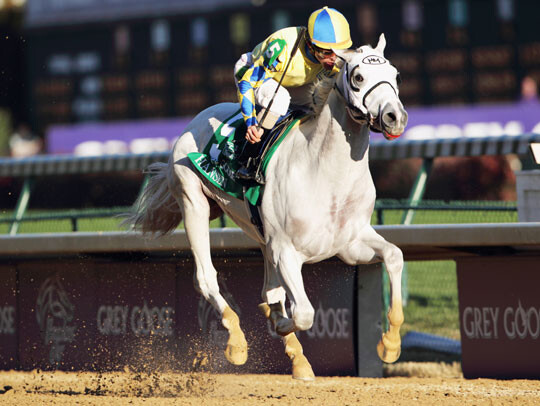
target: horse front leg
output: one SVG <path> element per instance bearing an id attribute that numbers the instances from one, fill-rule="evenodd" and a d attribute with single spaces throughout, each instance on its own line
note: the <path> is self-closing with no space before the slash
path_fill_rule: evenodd
<path id="1" fill-rule="evenodd" d="M 265 259 L 265 274 L 264 285 L 262 295 L 264 302 L 259 305 L 259 308 L 267 319 L 271 321 L 273 328 L 277 333 L 277 326 L 289 326 L 292 322 L 287 316 L 285 306 L 286 294 L 284 289 L 280 284 L 279 279 L 274 268 Z M 304 354 L 302 346 L 294 332 L 290 332 L 282 337 L 286 353 L 292 363 L 292 377 L 299 380 L 310 381 L 314 380 L 315 376 L 311 366 Z"/>
<path id="2" fill-rule="evenodd" d="M 388 242 L 382 237 L 371 227 L 366 227 L 360 234 L 360 238 L 353 243 L 346 252 L 340 253 L 339 257 L 349 264 L 363 264 L 375 262 L 378 259 L 383 261 L 389 276 L 391 293 L 391 301 L 389 311 L 387 315 L 389 323 L 389 330 L 383 334 L 381 339 L 377 345 L 377 352 L 381 360 L 387 363 L 393 363 L 399 358 L 401 351 L 401 347 L 400 328 L 404 321 L 401 291 L 401 278 L 403 266 L 403 255 L 400 249 L 392 243 Z"/>
<path id="3" fill-rule="evenodd" d="M 382 361 L 389 363 L 395 362 L 399 358 L 401 351 L 401 347 L 400 328 L 404 321 L 401 291 L 401 280 L 403 265 L 403 256 L 401 250 L 391 243 L 387 243 L 387 247 L 383 251 L 383 258 L 387 272 L 389 276 L 391 296 L 390 308 L 387 316 L 389 324 L 389 329 L 382 337 L 377 346 L 377 352 Z"/>
<path id="4" fill-rule="evenodd" d="M 313 370 L 307 358 L 303 353 L 303 348 L 295 333 L 293 332 L 281 337 L 285 347 L 285 352 L 291 361 L 292 363 L 292 378 L 307 381 L 313 381 L 315 377 Z M 275 326 L 275 319 L 283 317 L 282 303 L 277 303 L 269 305 L 266 303 L 260 303 L 259 308 L 265 316 L 265 317 L 271 321 L 273 326 Z"/>
<path id="5" fill-rule="evenodd" d="M 290 247 L 267 247 L 267 257 L 270 260 L 269 267 L 275 269 L 275 274 L 280 286 L 284 288 L 291 305 L 292 322 L 284 323 L 277 323 L 276 328 L 276 332 L 283 336 L 299 330 L 307 330 L 312 327 L 315 311 L 309 300 L 305 291 L 302 275 L 301 273 L 302 261 L 297 251 Z"/>

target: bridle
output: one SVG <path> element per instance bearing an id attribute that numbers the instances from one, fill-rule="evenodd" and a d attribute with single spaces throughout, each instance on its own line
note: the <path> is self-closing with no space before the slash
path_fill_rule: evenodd
<path id="1" fill-rule="evenodd" d="M 366 91 L 362 99 L 362 106 L 365 111 L 357 107 L 350 102 L 349 92 L 349 88 L 356 92 L 360 90 L 352 83 L 352 75 L 354 71 L 360 65 L 356 65 L 349 73 L 349 66 L 347 62 L 344 63 L 344 71 L 341 76 L 343 89 L 339 86 L 337 80 L 334 86 L 338 93 L 343 99 L 345 103 L 347 111 L 352 120 L 360 124 L 368 125 L 371 131 L 381 133 L 383 132 L 388 133 L 385 128 L 381 113 L 380 105 L 377 116 L 373 116 L 369 111 L 366 105 L 366 99 L 376 88 L 384 84 L 388 84 L 397 96 L 397 92 L 394 86 L 389 82 L 384 80 L 376 83 Z M 345 81 L 348 80 L 348 86 L 347 88 Z"/>

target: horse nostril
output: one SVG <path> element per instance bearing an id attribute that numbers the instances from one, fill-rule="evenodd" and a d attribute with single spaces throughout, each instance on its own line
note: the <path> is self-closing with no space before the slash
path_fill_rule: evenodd
<path id="1" fill-rule="evenodd" d="M 396 120 L 396 115 L 392 112 L 388 112 L 385 116 L 385 122 L 388 123 L 394 123 Z"/>

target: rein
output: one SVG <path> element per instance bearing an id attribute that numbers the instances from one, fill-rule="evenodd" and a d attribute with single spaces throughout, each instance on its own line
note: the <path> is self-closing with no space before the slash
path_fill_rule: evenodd
<path id="1" fill-rule="evenodd" d="M 337 92 L 337 93 L 343 100 L 346 106 L 346 108 L 352 120 L 360 124 L 368 125 L 370 129 L 375 132 L 383 132 L 378 128 L 374 126 L 378 122 L 378 117 L 373 117 L 366 108 L 366 113 L 362 112 L 360 109 L 353 105 L 343 93 L 343 92 L 337 84 L 334 84 L 334 88 Z M 357 114 L 351 114 L 353 110 Z"/>

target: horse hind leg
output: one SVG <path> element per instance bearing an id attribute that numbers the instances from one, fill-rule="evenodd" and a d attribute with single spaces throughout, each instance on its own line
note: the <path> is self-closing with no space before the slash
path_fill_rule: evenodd
<path id="1" fill-rule="evenodd" d="M 226 306 L 222 314 L 222 323 L 229 333 L 229 337 L 226 348 L 224 352 L 226 359 L 231 363 L 235 365 L 243 365 L 247 360 L 248 353 L 247 342 L 240 326 L 239 316 L 228 306 Z"/>
<path id="2" fill-rule="evenodd" d="M 226 348 L 224 352 L 227 360 L 232 364 L 241 365 L 247 361 L 247 343 L 243 332 L 240 327 L 239 317 L 230 307 L 220 293 L 216 271 L 211 260 L 209 230 L 210 204 L 203 192 L 198 177 L 185 167 L 177 166 L 176 170 L 181 180 L 181 193 L 177 198 L 182 209 L 183 213 L 185 229 L 195 261 L 195 287 L 214 308 L 221 314 L 223 326 L 228 330 L 229 336 Z"/>

